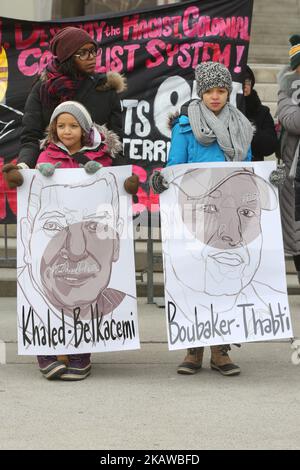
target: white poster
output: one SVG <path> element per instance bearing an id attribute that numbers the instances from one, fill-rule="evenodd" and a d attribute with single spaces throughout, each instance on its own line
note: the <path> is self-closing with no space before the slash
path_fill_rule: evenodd
<path id="1" fill-rule="evenodd" d="M 277 189 L 268 182 L 269 176 L 276 162 L 185 164 L 164 168 L 163 173 L 170 186 L 160 197 L 165 285 L 165 296 L 169 349 L 180 349 L 190 347 L 288 338 L 293 336 L 288 302 L 282 236 Z"/>
<path id="2" fill-rule="evenodd" d="M 89 175 L 82 169 L 57 169 L 51 178 L 43 177 L 37 170 L 23 170 L 24 183 L 18 190 L 18 268 L 17 272 L 18 290 L 17 296 L 18 314 L 18 352 L 23 355 L 32 354 L 47 355 L 135 349 L 139 348 L 132 219 L 132 198 L 125 192 L 123 185 L 126 178 L 131 175 L 131 165 L 112 168 L 103 168 L 93 175 Z"/>

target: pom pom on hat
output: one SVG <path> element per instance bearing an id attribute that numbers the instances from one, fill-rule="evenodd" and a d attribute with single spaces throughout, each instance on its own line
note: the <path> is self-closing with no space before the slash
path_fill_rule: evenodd
<path id="1" fill-rule="evenodd" d="M 289 40 L 292 46 L 289 51 L 290 62 L 292 70 L 295 70 L 300 63 L 300 35 L 292 35 Z"/>

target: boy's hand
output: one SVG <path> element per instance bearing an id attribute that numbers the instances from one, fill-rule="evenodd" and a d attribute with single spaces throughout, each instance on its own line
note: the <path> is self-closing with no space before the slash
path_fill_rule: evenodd
<path id="1" fill-rule="evenodd" d="M 156 170 L 155 170 L 151 176 L 149 182 L 150 186 L 155 194 L 159 194 L 168 189 L 169 185 L 168 183 L 163 176 L 160 171 Z"/>
<path id="2" fill-rule="evenodd" d="M 87 174 L 93 174 L 97 172 L 97 171 L 103 167 L 103 165 L 102 165 L 98 162 L 92 160 L 82 165 L 83 164 L 78 165 L 82 168 L 84 168 Z"/>

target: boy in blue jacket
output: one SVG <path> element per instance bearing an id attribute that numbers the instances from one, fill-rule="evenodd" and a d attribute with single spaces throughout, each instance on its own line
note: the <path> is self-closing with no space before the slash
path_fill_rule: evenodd
<path id="1" fill-rule="evenodd" d="M 229 103 L 229 97 L 232 90 L 232 78 L 228 69 L 222 64 L 215 62 L 205 62 L 198 65 L 195 70 L 196 87 L 199 99 L 192 100 L 183 106 L 180 114 L 173 122 L 171 144 L 167 165 L 168 166 L 184 163 L 251 161 L 251 143 L 253 135 L 252 127 L 249 121 L 239 110 Z M 218 371 L 223 375 L 230 376 L 240 374 L 240 367 L 233 363 L 228 354 L 229 345 L 211 346 L 211 368 Z M 188 349 L 183 361 L 177 368 L 178 374 L 194 375 L 202 366 L 204 347 Z M 168 185 L 160 172 L 154 172 L 150 182 L 154 192 L 159 193 L 167 189 Z"/>

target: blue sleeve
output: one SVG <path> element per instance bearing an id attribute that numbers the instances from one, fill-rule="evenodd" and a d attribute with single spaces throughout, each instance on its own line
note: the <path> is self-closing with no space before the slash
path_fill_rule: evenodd
<path id="1" fill-rule="evenodd" d="M 246 161 L 251 161 L 252 159 L 252 155 L 251 146 L 250 146 L 247 153 L 245 160 Z"/>
<path id="2" fill-rule="evenodd" d="M 183 133 L 180 132 L 180 126 L 178 122 L 173 128 L 172 131 L 171 144 L 167 164 L 166 166 L 170 166 L 174 165 L 188 162 L 188 145 L 187 136 Z"/>

